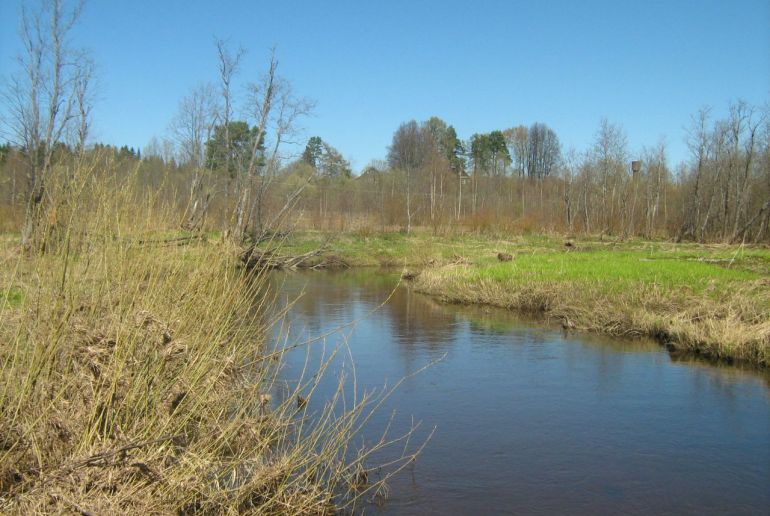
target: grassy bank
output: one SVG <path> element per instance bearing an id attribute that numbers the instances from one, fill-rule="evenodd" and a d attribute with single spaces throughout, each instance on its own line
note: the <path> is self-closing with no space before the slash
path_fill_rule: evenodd
<path id="1" fill-rule="evenodd" d="M 326 250 L 324 255 L 340 259 L 352 267 L 380 266 L 391 267 L 407 266 L 414 267 L 434 266 L 438 264 L 446 264 L 466 260 L 478 261 L 495 255 L 498 251 L 511 252 L 524 248 L 531 250 L 544 250 L 557 248 L 559 244 L 552 238 L 540 236 L 525 236 L 508 239 L 493 239 L 488 237 L 474 235 L 448 236 L 435 236 L 425 232 L 416 232 L 410 235 L 395 232 L 391 233 L 347 233 L 335 234 L 320 232 L 301 231 L 293 233 L 285 239 L 276 239 L 274 245 L 279 245 L 283 254 L 300 255 L 325 246 Z"/>
<path id="2" fill-rule="evenodd" d="M 417 233 L 410 236 L 399 234 L 338 236 L 330 244 L 331 252 L 353 265 L 402 265 L 421 269 L 414 283 L 415 289 L 450 302 L 485 304 L 544 315 L 561 321 L 566 327 L 629 336 L 653 336 L 672 349 L 689 351 L 720 359 L 742 360 L 763 366 L 770 365 L 770 251 L 766 248 L 639 241 L 622 242 L 603 239 L 572 240 L 567 247 L 563 238 L 556 236 L 520 236 L 501 239 L 478 236 L 443 238 Z M 325 240 L 323 234 L 298 234 L 288 245 L 302 250 Z M 508 253 L 514 257 L 510 262 L 498 262 L 497 253 Z"/>

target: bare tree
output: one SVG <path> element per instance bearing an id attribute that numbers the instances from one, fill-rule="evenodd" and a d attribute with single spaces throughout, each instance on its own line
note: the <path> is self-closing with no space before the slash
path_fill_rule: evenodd
<path id="1" fill-rule="evenodd" d="M 237 171 L 237 194 L 234 219 L 230 229 L 231 236 L 237 241 L 242 241 L 247 235 L 258 241 L 267 226 L 265 211 L 268 191 L 281 162 L 280 150 L 288 141 L 295 132 L 297 120 L 311 111 L 313 106 L 311 101 L 295 96 L 288 82 L 277 76 L 278 60 L 272 51 L 268 68 L 261 80 L 248 86 L 247 110 L 254 122 L 254 129 L 247 158 L 243 167 Z M 279 218 L 289 210 L 294 204 L 307 183 L 305 183 L 287 198 L 278 213 Z M 271 150 L 266 152 L 268 142 Z"/>
<path id="2" fill-rule="evenodd" d="M 732 106 L 730 119 L 733 133 L 733 140 L 737 142 L 738 148 L 736 154 L 738 161 L 735 172 L 735 202 L 731 240 L 738 240 L 742 222 L 746 222 L 749 200 L 749 195 L 757 152 L 757 141 L 762 121 L 753 108 L 745 102 L 741 101 Z"/>
<path id="3" fill-rule="evenodd" d="M 525 160 L 527 175 L 531 178 L 543 179 L 551 174 L 561 158 L 561 150 L 559 141 L 555 132 L 545 124 L 541 123 L 535 123 L 528 129 L 527 148 L 527 152 Z"/>
<path id="4" fill-rule="evenodd" d="M 415 120 L 401 124 L 394 134 L 392 143 L 388 150 L 388 162 L 391 167 L 403 171 L 405 175 L 406 191 L 407 233 L 411 233 L 413 211 L 412 206 L 412 188 L 416 172 L 423 166 L 426 153 L 427 140 L 422 129 Z"/>
<path id="5" fill-rule="evenodd" d="M 268 133 L 264 133 L 267 140 L 268 136 L 271 143 L 270 152 L 264 156 L 263 166 L 252 169 L 251 176 L 254 180 L 254 193 L 249 212 L 249 217 L 245 228 L 253 239 L 258 240 L 267 228 L 275 227 L 286 212 L 290 209 L 309 182 L 305 182 L 291 192 L 273 219 L 268 221 L 266 211 L 269 192 L 284 159 L 280 152 L 285 144 L 297 144 L 295 137 L 299 131 L 297 124 L 299 119 L 310 114 L 315 104 L 309 99 L 296 96 L 289 82 L 275 75 L 277 62 L 273 53 L 268 75 L 262 84 L 252 85 L 253 98 L 258 99 L 263 91 L 267 93 L 267 88 L 271 88 L 273 100 L 270 100 L 272 113 L 268 117 Z M 334 150 L 326 144 L 325 157 L 331 156 L 329 149 Z M 266 94 L 262 96 L 263 104 L 269 100 Z M 270 73 L 274 76 L 271 80 Z"/>
<path id="6" fill-rule="evenodd" d="M 574 224 L 575 196 L 575 184 L 580 164 L 581 158 L 574 149 L 570 149 L 564 157 L 562 165 L 563 195 L 566 223 L 568 231 L 572 233 Z"/>
<path id="7" fill-rule="evenodd" d="M 699 204 L 696 210 L 696 224 L 698 224 L 699 233 L 698 237 L 701 242 L 705 241 L 707 232 L 712 218 L 714 203 L 721 191 L 727 195 L 723 199 L 724 213 L 726 217 L 726 204 L 729 200 L 729 186 L 730 178 L 727 170 L 729 159 L 726 149 L 729 144 L 728 137 L 729 130 L 727 124 L 723 121 L 717 121 L 711 133 L 705 133 L 706 140 L 705 153 L 703 157 L 704 161 L 699 163 L 698 177 L 705 205 L 701 207 L 699 198 Z M 700 222 L 699 217 L 702 213 L 704 219 Z"/>
<path id="8" fill-rule="evenodd" d="M 21 241 L 27 249 L 45 247 L 45 234 L 41 222 L 47 209 L 52 205 L 52 194 L 48 190 L 56 145 L 64 141 L 74 122 L 80 119 L 79 140 L 84 145 L 87 134 L 90 114 L 89 91 L 93 69 L 92 63 L 82 51 L 76 51 L 69 42 L 70 33 L 81 15 L 83 4 L 82 0 L 68 6 L 64 0 L 42 0 L 29 8 L 30 4 L 23 4 L 20 36 L 24 52 L 18 58 L 18 70 L 11 78 L 4 92 L 4 99 L 10 115 L 6 121 L 6 129 L 14 143 L 22 149 L 27 160 L 27 200 Z"/>
<path id="9" fill-rule="evenodd" d="M 718 238 L 726 242 L 740 240 L 756 222 L 761 223 L 765 215 L 763 199 L 751 193 L 761 191 L 762 143 L 765 114 L 744 102 L 732 103 L 727 118 L 708 123 L 708 110 L 702 109 L 694 119 L 688 142 L 693 153 L 689 172 L 685 175 L 685 187 L 689 190 L 690 196 L 685 208 L 678 239 L 692 237 L 701 241 Z"/>
<path id="10" fill-rule="evenodd" d="M 644 228 L 644 236 L 647 238 L 652 238 L 660 211 L 661 197 L 667 184 L 669 176 L 666 157 L 666 146 L 663 140 L 656 147 L 649 149 L 645 149 L 642 154 L 642 162 L 644 169 L 644 197 L 645 203 Z"/>
<path id="11" fill-rule="evenodd" d="M 760 215 L 759 220 L 759 226 L 754 240 L 758 242 L 767 231 L 770 224 L 770 104 L 766 104 L 763 108 L 763 125 L 761 135 L 761 152 L 760 163 L 761 185 L 764 190 L 762 200 L 767 199 L 762 205 L 761 211 L 764 210 L 764 215 Z"/>
<path id="12" fill-rule="evenodd" d="M 520 177 L 524 177 L 526 173 L 529 142 L 528 128 L 525 126 L 516 126 L 505 131 L 506 140 L 510 149 L 510 153 L 513 158 L 515 171 Z"/>
<path id="13" fill-rule="evenodd" d="M 88 54 L 83 54 L 80 59 L 81 66 L 78 67 L 75 78 L 74 87 L 74 94 L 75 98 L 77 126 L 75 138 L 75 146 L 81 155 L 83 154 L 90 131 L 91 125 L 92 112 L 94 104 L 93 92 L 94 92 L 93 84 L 95 80 L 95 64 L 92 58 Z"/>
<path id="14" fill-rule="evenodd" d="M 192 172 L 192 178 L 190 188 L 190 197 L 184 217 L 183 228 L 194 231 L 200 230 L 205 219 L 212 193 L 204 186 L 204 174 L 205 146 L 211 135 L 217 120 L 217 109 L 213 85 L 203 84 L 194 88 L 189 95 L 182 99 L 176 115 L 170 125 L 171 132 L 177 146 L 178 161 L 180 165 L 190 168 Z"/>
<path id="15" fill-rule="evenodd" d="M 257 180 L 265 164 L 263 148 L 265 134 L 268 129 L 269 119 L 276 93 L 274 86 L 278 63 L 274 53 L 272 53 L 267 73 L 259 83 L 250 84 L 250 98 L 249 102 L 251 114 L 256 120 L 256 130 L 252 140 L 246 169 L 238 172 L 238 194 L 235 212 L 235 219 L 231 234 L 237 241 L 243 240 L 254 200 L 254 190 Z"/>
<path id="16" fill-rule="evenodd" d="M 703 183 L 708 156 L 707 156 L 709 140 L 707 126 L 711 108 L 704 107 L 693 117 L 688 134 L 687 143 L 695 164 L 694 178 L 689 202 L 686 206 L 682 224 L 677 239 L 679 241 L 688 237 L 696 237 L 696 231 L 699 226 L 701 205 L 700 200 L 702 195 Z"/>
<path id="17" fill-rule="evenodd" d="M 620 207 L 619 195 L 627 175 L 626 169 L 627 157 L 625 132 L 619 126 L 609 123 L 607 119 L 602 119 L 599 130 L 597 132 L 593 152 L 594 164 L 598 172 L 601 193 L 600 222 L 603 226 L 603 231 L 612 234 Z"/>
<path id="18" fill-rule="evenodd" d="M 222 102 L 219 117 L 222 122 L 224 130 L 225 160 L 225 170 L 228 175 L 227 183 L 225 187 L 225 201 L 226 205 L 230 195 L 232 175 L 231 173 L 232 165 L 231 161 L 232 155 L 232 139 L 230 133 L 230 124 L 233 112 L 232 85 L 235 76 L 238 72 L 240 66 L 240 62 L 246 50 L 240 47 L 234 52 L 230 51 L 225 41 L 220 39 L 215 39 L 215 44 L 217 52 L 220 93 Z"/>
<path id="19" fill-rule="evenodd" d="M 590 207 L 593 201 L 593 184 L 595 180 L 595 171 L 593 165 L 590 160 L 584 159 L 580 169 L 580 179 L 581 187 L 580 202 L 582 206 L 581 210 L 583 221 L 583 230 L 586 234 L 591 232 L 591 211 Z"/>

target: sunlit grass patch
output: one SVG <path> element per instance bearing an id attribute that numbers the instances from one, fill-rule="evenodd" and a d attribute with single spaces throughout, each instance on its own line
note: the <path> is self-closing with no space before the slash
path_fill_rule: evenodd
<path id="1" fill-rule="evenodd" d="M 426 270 L 418 276 L 415 285 L 418 290 L 454 302 L 486 304 L 532 312 L 539 312 L 558 319 L 568 326 L 620 335 L 650 335 L 671 345 L 719 358 L 740 359 L 763 365 L 770 364 L 770 280 L 767 267 L 770 257 L 768 249 L 731 246 L 678 245 L 656 242 L 607 242 L 581 240 L 568 247 L 532 248 L 521 246 L 513 250 L 514 260 L 501 263 L 489 253 L 477 257 L 471 265 L 442 267 Z"/>
<path id="2" fill-rule="evenodd" d="M 759 275 L 750 271 L 725 268 L 714 264 L 697 261 L 689 261 L 674 257 L 652 259 L 642 253 L 600 251 L 584 253 L 519 254 L 514 261 L 507 263 L 497 263 L 489 262 L 467 272 L 469 281 L 488 280 L 516 283 L 547 282 L 581 282 L 598 285 L 608 292 L 614 292 L 628 288 L 638 283 L 651 284 L 666 288 L 686 288 L 696 292 L 702 292 L 709 288 L 727 288 L 733 282 L 757 279 Z"/>
<path id="3" fill-rule="evenodd" d="M 0 288 L 0 308 L 6 307 L 13 308 L 18 307 L 22 302 L 24 298 L 24 292 L 21 287 L 13 286 L 5 288 Z"/>
<path id="4" fill-rule="evenodd" d="M 770 249 L 720 245 L 676 244 L 670 242 L 638 240 L 621 241 L 595 238 L 568 239 L 555 235 L 514 235 L 495 237 L 473 234 L 443 237 L 421 230 L 408 235 L 398 232 L 365 234 L 351 233 L 333 234 L 317 232 L 295 232 L 284 241 L 284 251 L 299 254 L 312 250 L 327 241 L 330 251 L 355 266 L 399 265 L 422 266 L 456 262 L 460 259 L 479 265 L 478 278 L 517 280 L 516 277 L 533 281 L 571 281 L 576 280 L 604 283 L 607 289 L 621 288 L 636 281 L 671 287 L 682 286 L 699 292 L 720 287 L 733 280 L 744 281 L 770 274 Z M 498 264 L 496 255 L 500 252 L 512 254 L 516 259 L 508 264 Z"/>

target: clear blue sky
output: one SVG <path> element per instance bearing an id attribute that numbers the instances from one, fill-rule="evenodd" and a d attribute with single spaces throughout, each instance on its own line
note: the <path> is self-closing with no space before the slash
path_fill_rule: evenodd
<path id="1" fill-rule="evenodd" d="M 724 114 L 729 101 L 741 98 L 758 105 L 770 101 L 770 3 L 766 0 L 679 1 L 432 1 L 197 1 L 92 1 L 88 3 L 76 33 L 76 42 L 92 50 L 99 67 L 101 87 L 96 113 L 96 140 L 142 148 L 152 136 L 163 136 L 181 98 L 198 82 L 217 80 L 213 36 L 226 38 L 249 49 L 240 77 L 243 82 L 257 78 L 264 68 L 270 47 L 276 46 L 282 75 L 292 82 L 296 91 L 317 101 L 314 117 L 303 122 L 306 136 L 318 135 L 336 147 L 360 169 L 372 159 L 384 156 L 394 130 L 403 121 L 438 115 L 455 126 L 462 138 L 478 133 L 542 120 L 557 132 L 565 148 L 588 149 L 602 116 L 624 127 L 633 153 L 665 136 L 672 165 L 687 157 L 684 128 L 699 107 L 711 104 L 717 115 Z M 17 51 L 18 1 L 1 0 L 0 5 L 0 73 L 8 74 Z"/>

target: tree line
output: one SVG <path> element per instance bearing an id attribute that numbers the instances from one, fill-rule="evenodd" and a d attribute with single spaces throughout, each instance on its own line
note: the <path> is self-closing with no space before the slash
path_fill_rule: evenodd
<path id="1" fill-rule="evenodd" d="M 215 39 L 212 53 L 216 59 L 211 82 L 195 86 L 181 99 L 164 139 L 154 139 L 143 150 L 89 143 L 93 101 L 94 64 L 87 52 L 70 46 L 68 34 L 80 16 L 81 3 L 68 8 L 62 0 L 48 0 L 39 12 L 23 14 L 21 34 L 25 48 L 20 67 L 3 88 L 7 142 L 0 147 L 0 207 L 4 230 L 20 231 L 25 247 L 41 249 L 77 210 L 76 195 L 87 177 L 108 168 L 120 175 L 134 174 L 145 188 L 178 212 L 179 227 L 194 232 L 217 229 L 238 241 L 259 240 L 268 229 L 284 225 L 340 230 L 410 230 L 419 225 L 440 232 L 454 231 L 541 232 L 550 231 L 698 241 L 751 242 L 770 241 L 770 119 L 767 106 L 753 106 L 739 100 L 729 106 L 727 117 L 717 118 L 706 108 L 693 115 L 686 135 L 691 157 L 672 171 L 663 141 L 631 153 L 623 127 L 602 119 L 589 149 L 564 151 L 556 132 L 545 123 L 521 124 L 460 138 L 454 126 L 436 116 L 423 121 L 409 120 L 395 128 L 384 159 L 372 162 L 356 175 L 342 153 L 320 135 L 309 138 L 301 154 L 291 151 L 300 136 L 297 123 L 312 111 L 314 102 L 295 94 L 290 83 L 279 76 L 277 57 L 272 53 L 263 72 L 241 69 L 245 50 Z"/>
<path id="2" fill-rule="evenodd" d="M 708 108 L 693 116 L 686 134 L 691 157 L 671 170 L 664 140 L 631 154 L 623 127 L 602 119 L 588 150 L 563 152 L 557 133 L 546 124 L 540 123 L 475 134 L 465 141 L 459 139 L 453 126 L 435 116 L 420 123 L 412 119 L 395 129 L 385 160 L 369 164 L 358 177 L 336 176 L 332 185 L 326 177 L 323 187 L 314 182 L 305 194 L 303 205 L 307 222 L 318 228 L 373 227 L 410 231 L 413 226 L 426 226 L 438 231 L 456 229 L 526 232 L 556 231 L 626 237 L 664 238 L 705 242 L 758 242 L 770 240 L 770 120 L 767 107 L 758 107 L 739 101 L 730 104 L 726 118 L 713 118 Z M 285 169 L 287 177 L 304 170 L 293 163 Z"/>

